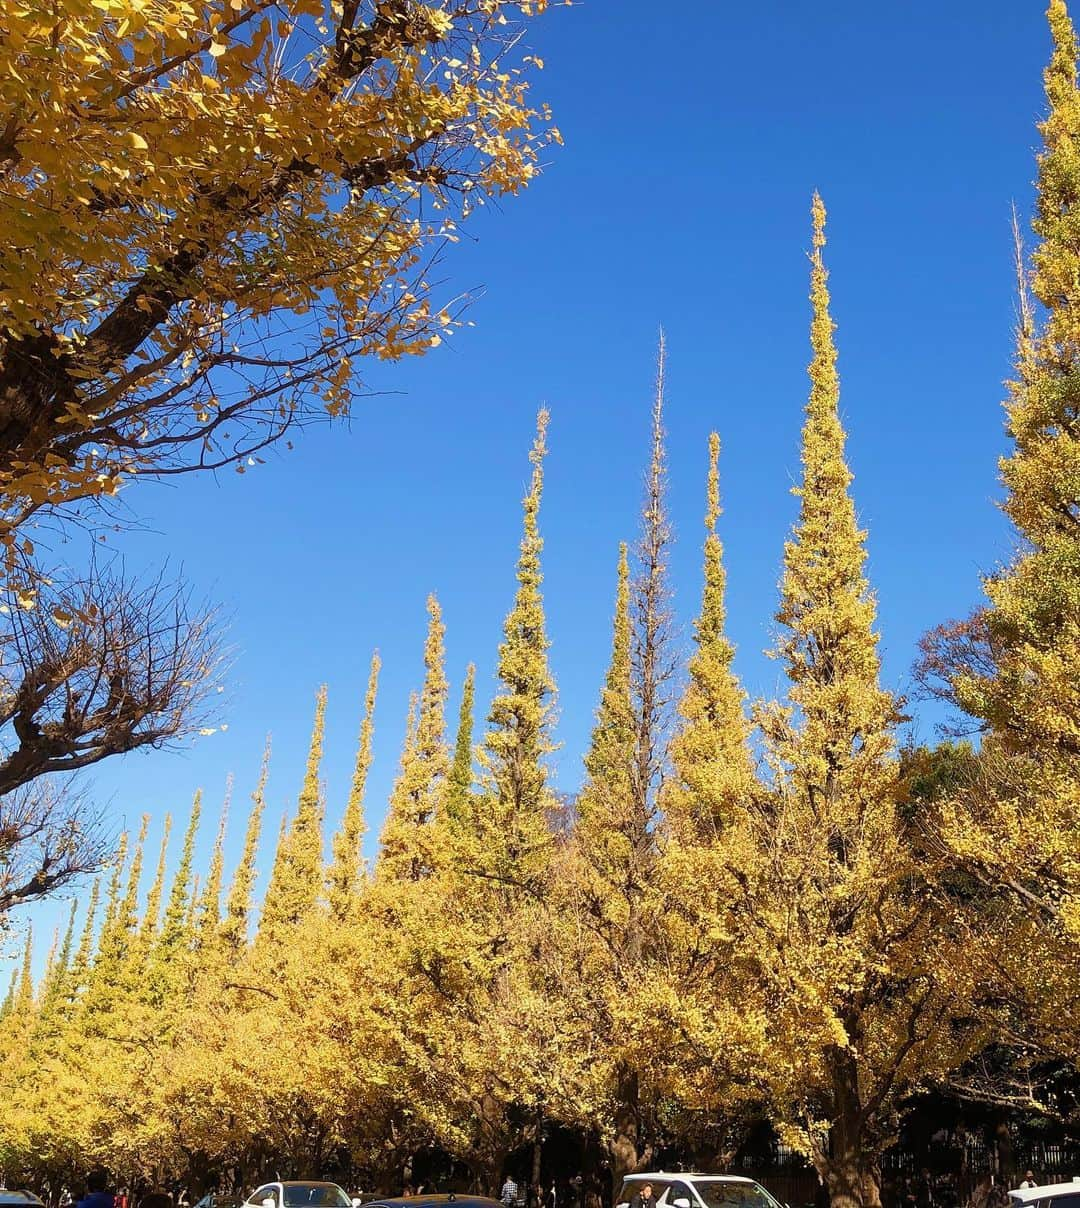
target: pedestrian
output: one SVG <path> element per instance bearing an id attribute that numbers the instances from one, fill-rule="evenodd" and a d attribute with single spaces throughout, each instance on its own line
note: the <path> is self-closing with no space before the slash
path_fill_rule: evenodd
<path id="1" fill-rule="evenodd" d="M 138 1208 L 173 1208 L 173 1201 L 172 1197 L 157 1185 L 153 1190 L 142 1196 L 139 1201 Z"/>
<path id="2" fill-rule="evenodd" d="M 1020 1189 L 1031 1189 L 1039 1185 L 1035 1180 L 1035 1176 L 1033 1170 L 1027 1170 L 1025 1173 L 1024 1179 L 1020 1184 Z"/>
<path id="3" fill-rule="evenodd" d="M 114 1208 L 115 1198 L 113 1194 L 107 1190 L 108 1186 L 108 1177 L 105 1171 L 98 1169 L 90 1173 L 86 1179 L 86 1193 L 78 1202 L 77 1208 Z"/>
<path id="4" fill-rule="evenodd" d="M 500 1194 L 500 1202 L 508 1208 L 514 1208 L 518 1201 L 519 1197 L 519 1187 L 508 1172 Z"/>
<path id="5" fill-rule="evenodd" d="M 646 1182 L 641 1185 L 640 1190 L 635 1191 L 630 1201 L 630 1208 L 656 1208 L 656 1200 L 651 1182 Z"/>

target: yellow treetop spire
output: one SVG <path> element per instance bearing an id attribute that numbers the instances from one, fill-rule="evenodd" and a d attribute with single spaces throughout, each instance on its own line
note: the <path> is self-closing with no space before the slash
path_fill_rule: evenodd
<path id="1" fill-rule="evenodd" d="M 246 944 L 257 853 L 263 815 L 271 749 L 267 738 L 256 788 L 252 795 L 252 808 L 249 816 L 242 855 L 230 885 L 222 927 L 222 937 L 228 951 L 237 956 Z"/>
<path id="2" fill-rule="evenodd" d="M 620 543 L 610 659 L 585 764 L 587 779 L 576 804 L 578 817 L 574 830 L 580 890 L 594 914 L 609 924 L 624 921 L 626 910 L 622 892 L 630 878 L 626 872 L 633 859 L 633 796 L 631 788 L 636 750 L 632 688 L 630 594 L 630 578 L 627 544 Z"/>
<path id="3" fill-rule="evenodd" d="M 160 921 L 160 906 L 164 888 L 168 844 L 171 835 L 172 817 L 168 813 L 164 819 L 163 830 L 155 876 L 148 894 L 137 941 L 138 950 L 143 957 L 149 952 Z"/>
<path id="4" fill-rule="evenodd" d="M 444 646 L 445 628 L 440 607 L 434 594 L 427 601 L 429 622 L 424 651 L 425 678 L 419 697 L 409 711 L 413 720 L 409 725 L 398 778 L 394 786 L 382 835 L 378 871 L 381 878 L 416 881 L 430 874 L 436 865 L 438 843 L 433 828 L 445 790 L 451 764 L 446 739 L 445 706 L 448 692 Z"/>
<path id="5" fill-rule="evenodd" d="M 845 435 L 839 414 L 839 387 L 827 275 L 822 254 L 825 243 L 825 206 L 816 192 L 813 199 L 813 248 L 811 256 L 811 339 L 810 390 L 802 436 L 802 482 L 793 492 L 800 498 L 800 517 L 784 552 L 784 572 L 777 620 L 787 630 L 776 648 L 792 683 L 790 699 L 805 721 L 799 744 L 798 771 L 815 803 L 823 792 L 834 796 L 836 774 L 851 763 L 858 749 L 862 761 L 879 758 L 892 746 L 888 728 L 894 712 L 890 696 L 880 689 L 874 600 L 863 572 L 866 533 L 859 528 L 849 487 L 853 478 L 845 459 Z"/>
<path id="6" fill-rule="evenodd" d="M 94 938 L 94 925 L 100 893 L 100 878 L 95 878 L 92 884 L 87 906 L 87 911 L 71 970 L 71 980 L 73 992 L 78 992 L 85 984 L 90 964 Z"/>
<path id="7" fill-rule="evenodd" d="M 544 543 L 539 528 L 549 412 L 542 408 L 537 415 L 537 432 L 529 457 L 532 468 L 529 490 L 523 502 L 523 531 L 516 573 L 518 585 L 513 604 L 505 620 L 497 670 L 500 687 L 492 703 L 481 757 L 486 791 L 474 801 L 469 828 L 473 863 L 482 863 L 489 875 L 502 881 L 514 879 L 527 883 L 539 878 L 546 863 L 551 837 L 546 815 L 551 803 L 544 760 L 553 749 L 551 733 L 555 686 L 546 655 L 549 648 L 543 602 L 541 557 Z"/>
<path id="8" fill-rule="evenodd" d="M 341 825 L 333 840 L 333 857 L 328 879 L 331 912 L 336 919 L 344 920 L 352 913 L 363 872 L 361 846 L 364 834 L 364 797 L 367 778 L 371 766 L 374 714 L 381 661 L 377 651 L 372 654 L 356 759 L 349 796 Z"/>
<path id="9" fill-rule="evenodd" d="M 196 932 L 198 945 L 202 947 L 212 942 L 219 932 L 221 923 L 220 904 L 224 865 L 224 844 L 232 793 L 233 780 L 230 774 L 226 784 L 226 789 L 205 886 L 197 904 Z"/>
<path id="10" fill-rule="evenodd" d="M 320 782 L 320 771 L 323 748 L 327 691 L 325 684 L 317 693 L 314 723 L 303 783 L 294 818 L 278 848 L 272 873 L 265 897 L 259 930 L 260 938 L 274 933 L 281 927 L 294 925 L 309 912 L 318 900 L 323 876 L 322 839 L 323 801 Z"/>
<path id="11" fill-rule="evenodd" d="M 202 794 L 200 789 L 195 794 L 182 846 L 180 860 L 171 887 L 157 948 L 157 957 L 166 961 L 173 959 L 185 942 L 186 922 L 193 866 L 194 841 L 201 816 Z"/>
<path id="12" fill-rule="evenodd" d="M 466 805 L 473 784 L 473 739 L 475 680 L 476 667 L 471 662 L 467 668 L 462 693 L 452 766 L 449 777 L 446 799 L 446 808 L 448 815 L 454 815 L 459 818 Z"/>
<path id="13" fill-rule="evenodd" d="M 704 582 L 700 614 L 695 625 L 696 651 L 689 662 L 689 681 L 678 708 L 683 723 L 671 749 L 675 775 L 665 796 L 665 808 L 674 830 L 686 841 L 709 841 L 747 801 L 755 787 L 752 757 L 748 745 L 750 726 L 744 710 L 745 695 L 733 670 L 734 649 L 726 634 L 726 577 L 723 562 L 723 546 L 715 528 L 721 511 L 719 497 L 719 435 L 712 433 L 709 439 L 709 461 L 705 523 Z"/>

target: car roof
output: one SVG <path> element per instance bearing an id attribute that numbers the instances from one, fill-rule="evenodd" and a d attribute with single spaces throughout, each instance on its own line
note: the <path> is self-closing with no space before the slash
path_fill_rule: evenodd
<path id="1" fill-rule="evenodd" d="M 1010 1196 L 1025 1203 L 1056 1195 L 1075 1194 L 1080 1194 L 1080 1178 L 1075 1178 L 1070 1181 L 1030 1188 L 1018 1188 L 1010 1191 Z"/>
<path id="2" fill-rule="evenodd" d="M 24 1204 L 39 1205 L 43 1202 L 34 1193 L 24 1190 L 17 1190 L 0 1188 L 0 1203 L 15 1204 Z"/>
<path id="3" fill-rule="evenodd" d="M 745 1176 L 731 1175 L 705 1174 L 697 1172 L 666 1172 L 661 1171 L 648 1173 L 625 1175 L 624 1182 L 639 1181 L 643 1182 L 664 1180 L 669 1181 L 678 1180 L 701 1181 L 718 1181 L 749 1184 L 755 1184 L 754 1180 Z"/>

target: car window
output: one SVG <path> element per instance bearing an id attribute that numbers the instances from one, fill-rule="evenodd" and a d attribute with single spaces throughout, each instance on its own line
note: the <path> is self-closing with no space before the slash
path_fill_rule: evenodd
<path id="1" fill-rule="evenodd" d="M 288 1184 L 284 1189 L 284 1208 L 351 1208 L 351 1202 L 340 1187 L 332 1183 Z"/>
<path id="2" fill-rule="evenodd" d="M 774 1208 L 775 1202 L 764 1190 L 754 1183 L 739 1183 L 720 1180 L 700 1180 L 696 1185 L 698 1191 L 707 1208 Z"/>
<path id="3" fill-rule="evenodd" d="M 249 1198 L 249 1203 L 261 1205 L 265 1199 L 272 1198 L 277 1204 L 278 1198 L 276 1188 L 272 1185 L 264 1185 L 251 1194 Z"/>
<path id="4" fill-rule="evenodd" d="M 652 1186 L 654 1198 L 659 1202 L 669 1185 L 669 1181 L 650 1177 L 649 1179 L 635 1178 L 625 1180 L 617 1203 L 628 1203 L 636 1193 L 640 1192 L 643 1186 L 648 1182 Z"/>
<path id="5" fill-rule="evenodd" d="M 1080 1208 L 1080 1193 L 1053 1196 L 1049 1204 L 1049 1208 Z M 1039 1201 L 1040 1205 L 1047 1204 L 1049 1201 Z"/>
<path id="6" fill-rule="evenodd" d="M 695 1205 L 695 1198 L 689 1186 L 685 1182 L 678 1181 L 673 1183 L 667 1188 L 664 1203 L 669 1206 L 674 1205 L 677 1200 L 685 1199 L 689 1202 L 691 1206 Z"/>

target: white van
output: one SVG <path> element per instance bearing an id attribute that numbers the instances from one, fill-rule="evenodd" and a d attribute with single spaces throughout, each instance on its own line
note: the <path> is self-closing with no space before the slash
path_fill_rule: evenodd
<path id="1" fill-rule="evenodd" d="M 785 1208 L 755 1180 L 740 1176 L 691 1173 L 673 1173 L 657 1172 L 630 1175 L 625 1178 L 615 1208 L 629 1208 L 630 1199 L 646 1184 L 651 1184 L 658 1208 Z"/>
<path id="2" fill-rule="evenodd" d="M 1018 1188 L 1009 1192 L 1011 1205 L 1015 1208 L 1080 1208 L 1080 1179 L 1074 1177 L 1071 1182 L 1047 1185 L 1030 1188 Z"/>

